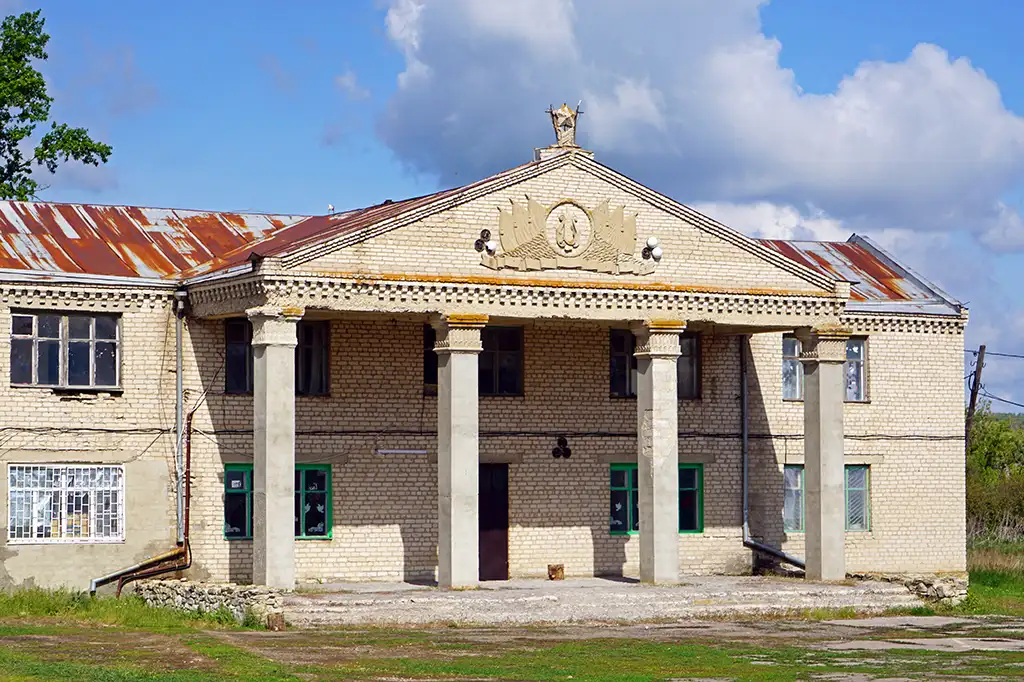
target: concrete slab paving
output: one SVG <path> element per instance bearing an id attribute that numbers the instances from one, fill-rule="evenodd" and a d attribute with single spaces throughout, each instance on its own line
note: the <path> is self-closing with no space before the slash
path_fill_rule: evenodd
<path id="1" fill-rule="evenodd" d="M 863 613 L 880 613 L 891 608 L 921 606 L 922 602 L 900 585 L 877 582 L 816 583 L 797 579 L 755 576 L 713 576 L 687 579 L 678 585 L 656 586 L 619 579 L 588 578 L 561 581 L 518 580 L 484 583 L 479 590 L 443 590 L 422 585 L 392 584 L 342 584 L 317 586 L 315 591 L 297 592 L 284 598 L 285 617 L 292 625 L 303 627 L 373 624 L 403 625 L 453 622 L 468 624 L 514 624 L 669 621 L 788 613 L 821 608 L 851 608 Z"/>

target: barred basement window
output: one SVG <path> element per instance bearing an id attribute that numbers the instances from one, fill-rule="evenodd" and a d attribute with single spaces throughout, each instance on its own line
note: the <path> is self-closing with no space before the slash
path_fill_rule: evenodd
<path id="1" fill-rule="evenodd" d="M 124 474 L 122 465 L 20 465 L 10 464 L 9 469 L 9 508 L 8 543 L 112 543 L 124 541 Z"/>
<path id="2" fill-rule="evenodd" d="M 116 388 L 120 386 L 119 367 L 119 325 L 117 316 L 104 315 L 50 314 L 16 313 L 12 317 L 10 366 L 12 384 L 18 386 L 39 386 L 61 388 Z"/>

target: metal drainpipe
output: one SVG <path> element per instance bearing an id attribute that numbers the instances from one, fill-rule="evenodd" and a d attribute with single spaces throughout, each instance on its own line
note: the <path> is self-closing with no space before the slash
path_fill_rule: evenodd
<path id="1" fill-rule="evenodd" d="M 175 335 L 176 349 L 176 418 L 175 427 L 176 443 L 175 458 L 176 480 L 177 543 L 182 546 L 185 541 L 184 518 L 184 462 L 183 413 L 184 409 L 183 380 L 183 323 L 185 299 L 188 294 L 184 291 L 175 291 L 174 311 L 176 319 Z"/>
<path id="2" fill-rule="evenodd" d="M 742 516 L 743 546 L 763 553 L 802 569 L 806 568 L 804 561 L 752 539 L 749 527 L 749 437 L 748 376 L 747 357 L 749 345 L 749 335 L 741 335 L 739 347 L 741 411 L 742 486 Z"/>

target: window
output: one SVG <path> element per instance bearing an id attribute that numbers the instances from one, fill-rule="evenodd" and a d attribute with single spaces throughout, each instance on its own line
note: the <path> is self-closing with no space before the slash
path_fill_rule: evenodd
<path id="1" fill-rule="evenodd" d="M 677 362 L 677 390 L 679 399 L 695 400 L 700 398 L 701 363 L 700 342 L 700 337 L 695 334 L 688 333 L 680 335 L 680 344 L 681 354 Z"/>
<path id="2" fill-rule="evenodd" d="M 332 537 L 332 514 L 331 471 L 329 465 L 309 464 L 296 465 L 294 484 L 294 535 L 300 539 L 323 539 Z M 251 539 L 253 525 L 252 464 L 230 464 L 225 466 L 224 523 L 224 536 L 229 539 Z"/>
<path id="3" fill-rule="evenodd" d="M 678 478 L 679 492 L 679 531 L 685 533 L 698 533 L 703 532 L 702 465 L 696 464 L 681 464 L 679 468 Z"/>
<path id="4" fill-rule="evenodd" d="M 519 327 L 487 327 L 482 330 L 482 351 L 479 357 L 479 393 L 484 396 L 523 395 L 523 330 Z"/>
<path id="5" fill-rule="evenodd" d="M 869 467 L 865 465 L 845 466 L 846 527 L 847 531 L 870 531 Z"/>
<path id="6" fill-rule="evenodd" d="M 845 400 L 849 402 L 866 401 L 866 338 L 848 339 L 846 346 L 846 360 L 844 367 Z M 783 400 L 803 400 L 804 374 L 800 356 L 802 348 L 799 340 L 791 335 L 783 335 L 783 364 L 782 368 Z"/>
<path id="7" fill-rule="evenodd" d="M 225 365 L 225 392 L 235 394 L 251 393 L 253 385 L 253 359 L 251 347 L 252 333 L 251 323 L 246 319 L 230 319 L 225 321 L 225 338 L 226 342 Z"/>
<path id="8" fill-rule="evenodd" d="M 610 396 L 615 397 L 635 397 L 637 393 L 637 361 L 635 355 L 636 342 L 634 334 L 630 330 L 612 329 L 610 333 Z M 689 333 L 680 335 L 680 348 L 681 354 L 677 361 L 677 390 L 679 399 L 699 399 L 701 394 L 701 347 L 699 335 Z"/>
<path id="9" fill-rule="evenodd" d="M 610 329 L 610 396 L 615 397 L 635 397 L 637 386 L 637 361 L 635 355 L 635 337 L 629 330 L 617 329 Z"/>
<path id="10" fill-rule="evenodd" d="M 79 543 L 124 542 L 124 474 L 122 466 L 62 465 L 13 465 L 9 465 L 9 505 L 8 541 L 12 543 Z"/>
<path id="11" fill-rule="evenodd" d="M 635 533 L 639 531 L 638 492 L 638 468 L 636 464 L 612 464 L 610 474 L 610 533 L 621 534 Z M 679 533 L 703 533 L 703 467 L 699 464 L 680 464 L 678 478 L 679 492 L 679 508 L 678 513 Z"/>
<path id="12" fill-rule="evenodd" d="M 14 313 L 12 317 L 11 344 L 11 381 L 12 385 L 72 388 L 117 388 L 119 384 L 119 324 L 117 315 L 78 315 Z"/>
<path id="13" fill-rule="evenodd" d="M 864 339 L 849 339 L 846 346 L 846 362 L 844 363 L 845 397 L 846 401 L 865 401 L 865 356 L 866 344 Z"/>
<path id="14" fill-rule="evenodd" d="M 329 391 L 329 348 L 330 326 L 328 321 L 304 321 L 297 324 L 296 371 L 295 387 L 297 395 L 327 395 Z"/>
<path id="15" fill-rule="evenodd" d="M 325 465 L 297 465 L 295 473 L 295 537 L 300 538 L 326 538 L 331 536 L 332 526 L 331 522 L 330 467 Z"/>
<path id="16" fill-rule="evenodd" d="M 785 465 L 783 473 L 784 501 L 783 515 L 784 519 L 784 531 L 789 532 L 804 532 L 804 467 L 797 465 Z"/>
<path id="17" fill-rule="evenodd" d="M 434 349 L 436 344 L 436 330 L 429 324 L 423 324 L 423 395 L 437 395 L 438 385 L 438 356 Z"/>
<path id="18" fill-rule="evenodd" d="M 869 465 L 847 465 L 844 470 L 845 506 L 845 530 L 850 531 L 870 531 Z M 783 511 L 784 529 L 788 532 L 801 532 L 805 531 L 804 518 L 805 478 L 803 465 L 785 465 L 784 470 L 784 507 Z"/>
<path id="19" fill-rule="evenodd" d="M 800 360 L 801 348 L 801 342 L 793 336 L 788 335 L 783 337 L 783 363 L 782 368 L 783 390 L 783 399 L 790 400 L 801 400 L 803 396 L 803 368 Z"/>
<path id="20" fill-rule="evenodd" d="M 297 325 L 297 345 L 295 351 L 295 390 L 297 395 L 327 395 L 329 390 L 330 359 L 329 350 L 330 325 L 329 321 L 300 321 Z M 251 394 L 253 390 L 252 324 L 247 318 L 225 320 L 225 394 Z"/>
<path id="21" fill-rule="evenodd" d="M 230 539 L 241 538 L 251 538 L 253 513 L 252 506 L 252 465 L 232 465 L 225 466 L 225 486 L 224 509 L 225 522 L 224 531 L 225 537 Z"/>

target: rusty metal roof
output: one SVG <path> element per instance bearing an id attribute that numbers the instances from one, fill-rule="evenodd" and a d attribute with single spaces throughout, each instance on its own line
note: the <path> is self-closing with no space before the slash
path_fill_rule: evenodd
<path id="1" fill-rule="evenodd" d="M 220 257 L 229 252 L 302 220 L 305 216 L 277 215 L 116 206 L 0 201 L 0 269 L 152 279 L 177 279 L 182 272 Z"/>
<path id="2" fill-rule="evenodd" d="M 799 263 L 833 278 L 851 282 L 851 298 L 848 308 L 852 310 L 903 312 L 937 314 L 959 314 L 960 304 L 934 285 L 905 266 L 901 265 L 880 247 L 865 236 L 854 235 L 846 242 L 791 241 L 779 240 L 758 240 L 763 244 Z"/>
<path id="3" fill-rule="evenodd" d="M 388 200 L 379 204 L 335 214 L 309 217 L 286 228 L 269 234 L 257 242 L 244 245 L 235 250 L 193 268 L 182 274 L 187 278 L 202 276 L 246 263 L 253 254 L 263 257 L 282 257 L 300 250 L 305 247 L 335 238 L 353 234 L 440 200 L 468 192 L 502 177 L 516 173 L 538 162 L 532 161 L 469 184 L 416 197 L 396 201 Z"/>

